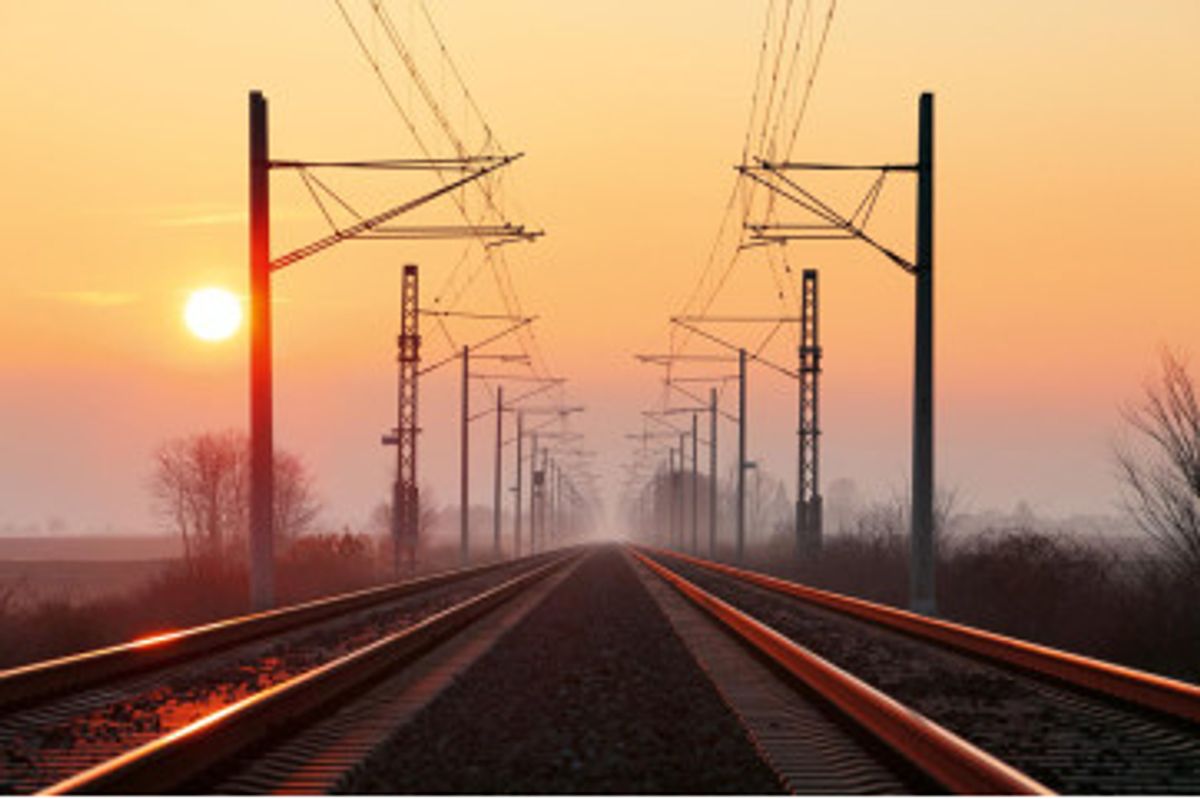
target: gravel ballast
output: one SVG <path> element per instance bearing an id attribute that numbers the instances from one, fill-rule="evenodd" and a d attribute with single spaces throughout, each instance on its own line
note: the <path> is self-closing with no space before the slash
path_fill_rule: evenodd
<path id="1" fill-rule="evenodd" d="M 782 792 L 778 778 L 760 758 L 744 730 L 689 654 L 616 546 L 591 553 L 550 596 L 452 686 L 373 755 L 346 788 L 349 793 L 712 794 L 769 794 Z"/>
<path id="2" fill-rule="evenodd" d="M 528 565 L 514 564 L 284 633 L 194 657 L 189 660 L 109 683 L 0 716 L 0 793 L 29 793 L 49 786 L 76 773 L 172 732 L 253 694 L 279 684 L 424 619 L 511 578 Z"/>
<path id="3" fill-rule="evenodd" d="M 1194 725 L 1125 707 L 868 624 L 682 562 L 659 557 L 667 565 L 691 581 L 1039 781 L 1055 792 L 1075 794 L 1195 794 L 1200 787 L 1200 738 Z"/>

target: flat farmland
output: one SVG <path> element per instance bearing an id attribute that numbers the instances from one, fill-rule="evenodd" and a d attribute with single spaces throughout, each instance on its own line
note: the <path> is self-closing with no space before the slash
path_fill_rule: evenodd
<path id="1" fill-rule="evenodd" d="M 0 538 L 0 596 L 7 596 L 8 602 L 18 605 L 27 605 L 50 600 L 61 600 L 80 604 L 102 596 L 123 594 L 145 583 L 159 573 L 166 564 L 181 555 L 178 541 L 167 537 L 99 536 L 74 537 L 40 537 Z"/>

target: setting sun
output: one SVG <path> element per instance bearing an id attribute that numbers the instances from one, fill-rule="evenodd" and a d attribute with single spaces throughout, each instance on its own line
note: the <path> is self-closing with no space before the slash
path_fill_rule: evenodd
<path id="1" fill-rule="evenodd" d="M 217 341 L 227 339 L 236 332 L 241 322 L 242 314 L 240 303 L 237 297 L 227 290 L 218 288 L 205 288 L 193 292 L 188 298 L 184 312 L 184 320 L 189 330 L 197 337 L 209 341 Z"/>

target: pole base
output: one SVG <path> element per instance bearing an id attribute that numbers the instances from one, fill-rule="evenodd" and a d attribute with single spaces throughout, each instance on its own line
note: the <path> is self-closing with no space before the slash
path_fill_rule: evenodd
<path id="1" fill-rule="evenodd" d="M 937 617 L 936 601 L 931 598 L 918 598 L 911 600 L 909 609 L 914 613 L 930 617 Z"/>

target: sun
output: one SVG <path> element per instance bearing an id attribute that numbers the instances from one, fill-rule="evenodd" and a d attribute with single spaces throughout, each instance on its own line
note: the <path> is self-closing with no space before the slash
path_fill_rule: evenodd
<path id="1" fill-rule="evenodd" d="M 241 324 L 242 312 L 240 301 L 234 294 L 224 289 L 210 287 L 194 291 L 187 300 L 184 311 L 184 319 L 187 327 L 198 338 L 208 341 L 217 341 L 227 339 L 235 333 Z"/>

